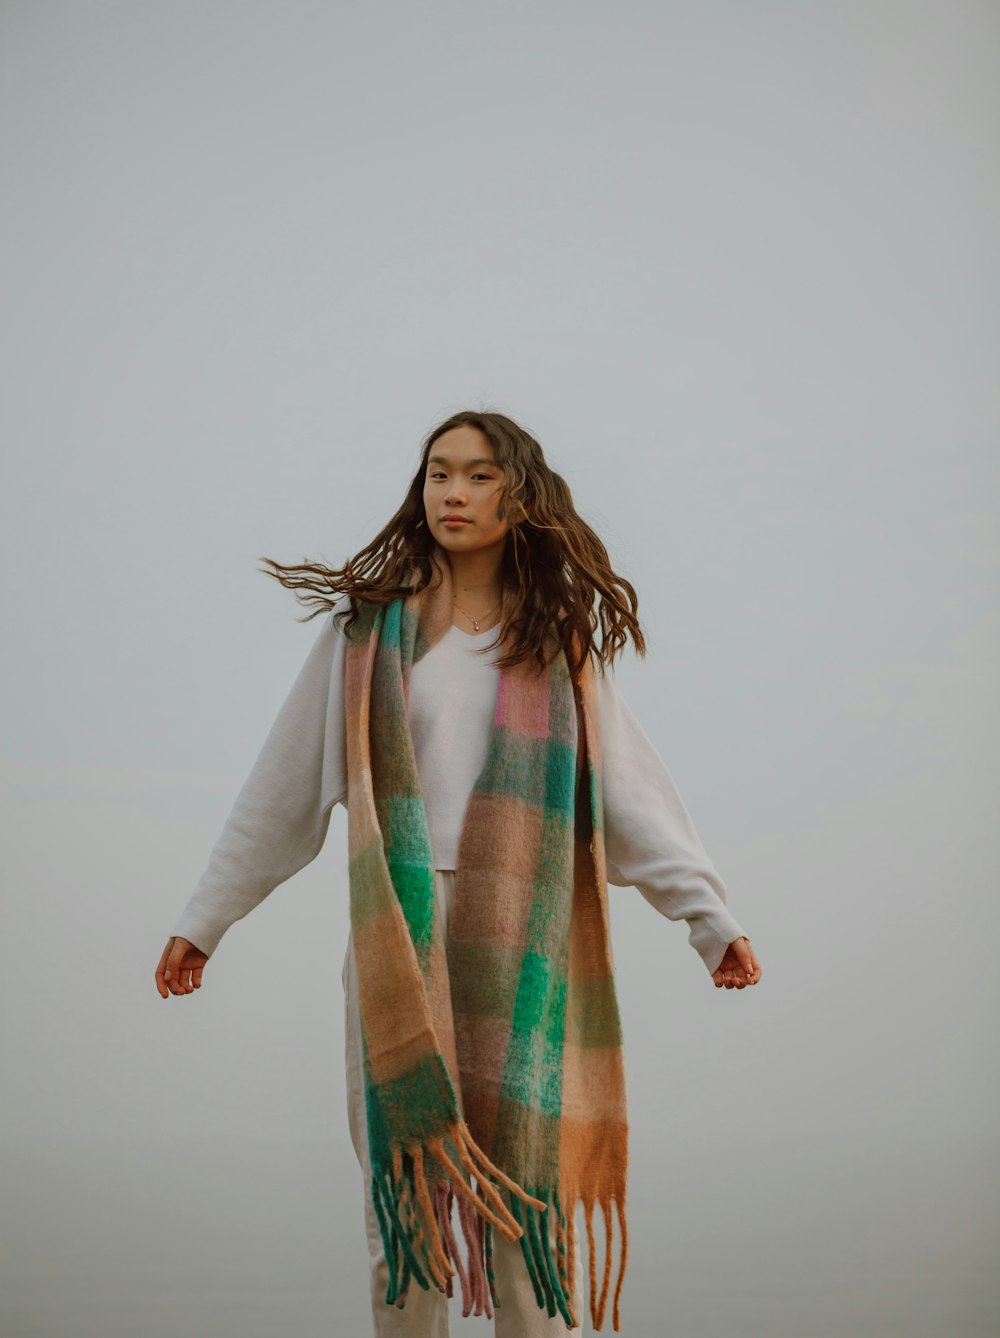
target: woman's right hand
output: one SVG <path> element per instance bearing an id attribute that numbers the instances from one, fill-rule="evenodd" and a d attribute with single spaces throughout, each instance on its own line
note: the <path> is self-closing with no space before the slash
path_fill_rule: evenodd
<path id="1" fill-rule="evenodd" d="M 170 993 L 181 996 L 185 995 L 200 987 L 202 980 L 202 971 L 209 957 L 184 937 L 170 937 L 167 942 L 157 968 L 155 976 L 157 990 L 163 998 L 168 998 Z"/>

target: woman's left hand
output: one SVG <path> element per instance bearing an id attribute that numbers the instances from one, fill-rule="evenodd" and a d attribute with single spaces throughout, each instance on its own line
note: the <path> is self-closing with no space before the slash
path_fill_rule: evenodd
<path id="1" fill-rule="evenodd" d="M 717 987 L 734 988 L 741 989 L 748 985 L 756 984 L 761 979 L 762 971 L 748 939 L 744 936 L 736 940 L 728 946 L 725 955 L 713 974 L 713 979 Z"/>

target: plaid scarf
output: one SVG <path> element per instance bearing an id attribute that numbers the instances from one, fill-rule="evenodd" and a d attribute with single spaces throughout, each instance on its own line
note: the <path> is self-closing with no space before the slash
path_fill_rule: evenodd
<path id="1" fill-rule="evenodd" d="M 487 760 L 469 797 L 459 843 L 453 908 L 444 931 L 437 911 L 433 857 L 408 720 L 409 671 L 452 626 L 451 570 L 447 555 L 436 546 L 431 585 L 381 606 L 362 603 L 345 651 L 345 697 L 348 767 L 348 860 L 351 925 L 360 1014 L 372 1198 L 390 1272 L 386 1302 L 403 1307 L 411 1279 L 449 1295 L 458 1270 L 466 1315 L 500 1307 L 493 1264 L 493 1230 L 519 1241 L 539 1307 L 577 1327 L 572 1308 L 576 1202 L 583 1201 L 588 1243 L 590 1317 L 596 1331 L 602 1328 L 610 1286 L 613 1200 L 620 1225 L 620 1261 L 612 1311 L 615 1332 L 626 1261 L 627 1118 L 622 1035 L 612 967 L 604 853 L 600 741 L 590 658 L 574 686 L 563 649 L 553 635 L 545 671 L 533 660 L 500 670 Z M 598 1298 L 593 1213 L 599 1203 L 605 1223 L 604 1277 Z M 462 1264 L 450 1218 L 454 1201 L 467 1246 L 467 1267 Z M 557 1214 L 555 1259 L 544 1214 Z"/>

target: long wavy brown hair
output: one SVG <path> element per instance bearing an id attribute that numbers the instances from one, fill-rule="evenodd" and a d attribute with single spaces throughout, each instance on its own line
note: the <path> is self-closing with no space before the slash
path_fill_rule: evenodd
<path id="1" fill-rule="evenodd" d="M 349 605 L 337 612 L 348 635 L 360 616 L 359 604 L 384 605 L 428 586 L 434 571 L 430 556 L 437 543 L 427 524 L 423 496 L 428 454 L 433 443 L 448 430 L 465 424 L 478 428 L 493 446 L 495 461 L 503 476 L 497 512 L 509 525 L 501 563 L 503 606 L 498 634 L 491 646 L 509 637 L 509 650 L 494 663 L 507 667 L 534 657 L 543 669 L 552 650 L 551 636 L 563 650 L 573 679 L 589 655 L 602 667 L 613 662 L 630 637 L 640 657 L 647 647 L 637 618 L 638 600 L 632 584 L 613 570 L 604 543 L 574 508 L 570 487 L 547 463 L 539 442 L 505 414 L 489 411 L 461 410 L 433 428 L 423 442 L 419 464 L 401 506 L 375 538 L 339 569 L 312 562 L 286 566 L 264 556 L 260 560 L 273 570 L 262 570 L 296 593 L 301 604 L 316 606 L 303 622 L 332 609 L 342 594 L 350 596 Z"/>

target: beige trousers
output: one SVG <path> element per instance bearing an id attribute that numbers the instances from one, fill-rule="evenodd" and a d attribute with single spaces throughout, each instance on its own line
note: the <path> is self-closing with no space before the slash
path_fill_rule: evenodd
<path id="1" fill-rule="evenodd" d="M 432 1287 L 426 1291 L 412 1280 L 403 1309 L 387 1303 L 388 1269 L 377 1219 L 368 1188 L 369 1173 L 366 1114 L 364 1100 L 361 1037 L 352 944 L 349 938 L 342 976 L 345 994 L 345 1044 L 348 1120 L 353 1145 L 361 1168 L 370 1274 L 370 1289 L 375 1338 L 449 1338 L 449 1312 L 462 1318 L 461 1287 L 455 1277 L 455 1295 L 450 1299 Z M 552 1338 L 566 1334 L 581 1335 L 585 1308 L 578 1231 L 575 1238 L 574 1289 L 573 1311 L 579 1326 L 571 1331 L 558 1311 L 554 1317 L 538 1307 L 519 1241 L 510 1242 L 498 1231 L 493 1232 L 495 1278 L 501 1306 L 495 1309 L 493 1322 L 496 1338 Z M 436 870 L 437 907 L 445 925 L 454 894 L 454 870 Z M 556 1250 L 554 1215 L 549 1222 L 551 1249 Z M 469 1315 L 469 1320 L 482 1324 L 485 1316 Z"/>

